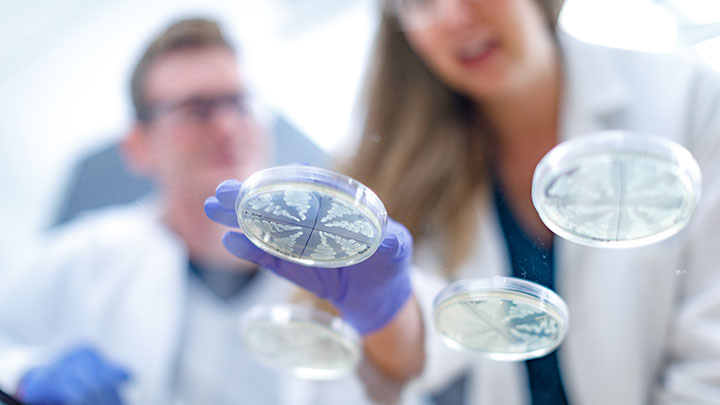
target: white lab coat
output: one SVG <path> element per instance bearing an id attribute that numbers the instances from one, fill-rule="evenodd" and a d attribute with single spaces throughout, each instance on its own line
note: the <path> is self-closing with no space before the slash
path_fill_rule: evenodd
<path id="1" fill-rule="evenodd" d="M 46 364 L 72 345 L 82 342 L 90 343 L 111 360 L 126 367 L 133 377 L 123 391 L 126 403 L 139 404 L 187 403 L 187 398 L 196 398 L 199 394 L 188 391 L 188 387 L 176 387 L 179 360 L 191 364 L 199 370 L 209 370 L 213 378 L 230 378 L 212 364 L 201 364 L 205 351 L 185 354 L 187 339 L 204 335 L 185 331 L 188 314 L 194 314 L 193 321 L 206 321 L 197 317 L 198 310 L 207 311 L 208 306 L 188 308 L 189 277 L 187 252 L 181 240 L 165 227 L 154 204 L 139 204 L 133 207 L 109 208 L 86 216 L 55 232 L 47 243 L 40 244 L 35 252 L 38 258 L 30 267 L 0 273 L 0 385 L 12 391 L 23 374 L 32 366 Z M 277 391 L 278 404 L 316 403 L 315 399 L 335 403 L 327 396 L 333 393 L 330 384 L 305 382 L 289 376 L 269 372 L 241 352 L 239 358 L 249 369 L 235 374 L 266 373 L 269 377 L 270 390 Z M 288 282 L 264 270 L 248 289 L 241 292 L 242 305 L 248 308 L 257 304 L 286 302 L 294 287 Z M 361 387 L 353 377 L 347 377 L 352 381 L 336 384 L 345 388 L 343 396 L 354 397 L 356 403 L 365 403 Z M 227 403 L 258 404 L 256 393 L 268 387 L 251 386 L 239 397 Z M 226 350 L 229 357 L 244 349 L 238 338 L 237 346 Z M 207 354 L 217 353 L 218 347 L 207 347 Z M 178 398 L 178 388 L 187 394 L 185 398 Z M 226 381 L 235 387 L 243 381 Z"/>
<path id="2" fill-rule="evenodd" d="M 564 384 L 570 403 L 586 405 L 665 403 L 720 403 L 720 79 L 714 71 L 686 60 L 601 47 L 583 43 L 561 32 L 560 41 L 564 60 L 565 92 L 561 118 L 561 138 L 566 139 L 604 129 L 630 129 L 669 138 L 686 146 L 700 163 L 703 177 L 702 198 L 691 222 L 679 235 L 650 246 L 631 249 L 607 249 L 589 248 L 556 238 L 556 288 L 569 306 L 570 330 L 558 354 Z M 468 405 L 528 403 L 529 394 L 524 363 L 498 362 L 446 349 L 432 329 L 432 318 L 426 316 L 429 358 L 424 376 L 417 384 L 418 389 L 438 389 L 458 375 L 461 367 L 471 365 Z M 475 249 L 457 275 L 459 279 L 511 274 L 508 255 L 492 202 L 482 203 Z M 431 315 L 431 301 L 438 289 L 438 283 L 416 281 L 416 290 L 426 315 Z M 420 247 L 420 268 L 437 268 L 438 264 L 430 250 Z"/>

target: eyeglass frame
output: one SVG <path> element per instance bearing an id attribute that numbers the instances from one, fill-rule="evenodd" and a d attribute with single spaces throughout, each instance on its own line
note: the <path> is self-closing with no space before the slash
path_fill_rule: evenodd
<path id="1" fill-rule="evenodd" d="M 251 97 L 246 92 L 235 92 L 213 96 L 207 96 L 195 95 L 176 101 L 172 101 L 149 104 L 145 107 L 136 113 L 136 118 L 143 123 L 149 123 L 155 120 L 160 116 L 171 113 L 185 107 L 189 107 L 195 109 L 193 113 L 187 114 L 188 118 L 199 123 L 205 123 L 211 120 L 218 108 L 231 106 L 237 108 L 237 112 L 243 114 L 252 114 Z M 200 114 L 195 113 L 199 110 Z"/>
<path id="2" fill-rule="evenodd" d="M 431 9 L 437 7 L 440 0 L 386 0 L 384 4 L 383 10 L 398 19 L 404 30 L 409 31 L 420 29 L 432 24 L 430 19 L 435 19 L 437 10 Z M 403 3 L 411 3 L 413 2 L 424 2 L 427 4 L 419 4 L 411 5 L 411 7 L 416 7 L 414 16 L 408 13 L 409 8 Z M 419 23 L 417 19 L 423 14 Z"/>

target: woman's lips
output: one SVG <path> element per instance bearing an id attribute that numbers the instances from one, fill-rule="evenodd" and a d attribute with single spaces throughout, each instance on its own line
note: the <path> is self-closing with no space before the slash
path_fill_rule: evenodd
<path id="1" fill-rule="evenodd" d="M 460 52 L 459 59 L 462 65 L 469 68 L 476 67 L 482 65 L 496 54 L 499 48 L 499 44 L 495 41 L 486 41 L 468 47 Z"/>

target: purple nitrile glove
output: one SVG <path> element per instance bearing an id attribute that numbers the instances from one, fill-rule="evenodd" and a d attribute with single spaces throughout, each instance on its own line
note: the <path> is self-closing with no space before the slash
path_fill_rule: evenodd
<path id="1" fill-rule="evenodd" d="M 312 267 L 289 262 L 263 251 L 238 232 L 228 232 L 223 239 L 224 246 L 236 256 L 255 263 L 333 303 L 340 311 L 344 319 L 363 335 L 376 331 L 386 325 L 406 302 L 410 296 L 411 291 L 409 275 L 413 244 L 412 238 L 406 227 L 388 218 L 385 236 L 376 252 L 367 260 L 347 267 L 333 268 Z M 232 227 L 238 227 L 235 209 L 235 202 L 242 183 L 236 180 L 226 180 L 217 187 L 216 196 L 208 198 L 205 203 L 205 212 L 213 221 Z"/>
<path id="2" fill-rule="evenodd" d="M 80 346 L 70 350 L 49 365 L 35 368 L 28 371 L 22 379 L 18 391 L 18 396 L 26 404 L 83 404 L 118 405 L 123 403 L 118 391 L 119 386 L 128 380 L 129 376 L 127 371 L 107 361 L 93 348 L 89 346 Z"/>

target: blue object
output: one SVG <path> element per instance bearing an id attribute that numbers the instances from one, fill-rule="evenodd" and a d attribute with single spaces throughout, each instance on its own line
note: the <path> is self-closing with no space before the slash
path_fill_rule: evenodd
<path id="1" fill-rule="evenodd" d="M 508 248 L 512 269 L 512 276 L 530 281 L 544 286 L 555 291 L 555 268 L 554 251 L 552 246 L 545 246 L 526 233 L 513 214 L 497 181 L 494 184 L 494 200 L 504 237 Z M 532 404 L 554 404 L 563 405 L 568 403 L 563 384 L 557 356 L 557 349 L 543 357 L 525 361 L 528 374 Z"/>
<path id="2" fill-rule="evenodd" d="M 123 403 L 118 391 L 119 386 L 129 379 L 129 373 L 122 368 L 107 361 L 93 348 L 89 346 L 80 346 L 72 349 L 48 366 L 38 367 L 32 369 L 26 373 L 21 382 L 18 391 L 18 395 L 25 404 L 77 404 L 114 405 Z"/>
<path id="3" fill-rule="evenodd" d="M 105 148 L 95 151 L 78 163 L 73 170 L 73 174 L 61 203 L 53 225 L 58 225 L 64 223 L 85 211 L 113 204 L 133 202 L 155 191 L 155 186 L 151 180 L 133 173 L 127 168 L 121 153 L 120 142 L 115 142 Z M 278 165 L 288 164 L 302 160 L 306 164 L 321 167 L 329 167 L 330 156 L 282 116 L 278 115 L 272 124 L 272 130 L 275 148 L 273 164 Z"/>
<path id="4" fill-rule="evenodd" d="M 347 267 L 331 268 L 310 267 L 289 262 L 265 252 L 257 247 L 242 234 L 237 232 L 228 232 L 223 239 L 224 246 L 236 256 L 255 263 L 331 302 L 339 309 L 344 319 L 362 334 L 372 333 L 386 325 L 409 298 L 411 290 L 409 274 L 413 245 L 412 237 L 406 228 L 389 218 L 385 236 L 376 252 L 367 260 Z M 232 227 L 238 227 L 235 202 L 242 183 L 236 180 L 227 180 L 218 186 L 216 196 L 208 198 L 205 203 L 205 212 L 213 221 Z"/>
<path id="5" fill-rule="evenodd" d="M 13 405 L 23 405 L 22 403 L 13 396 L 9 394 L 1 389 L 0 390 L 0 404 Z"/>

